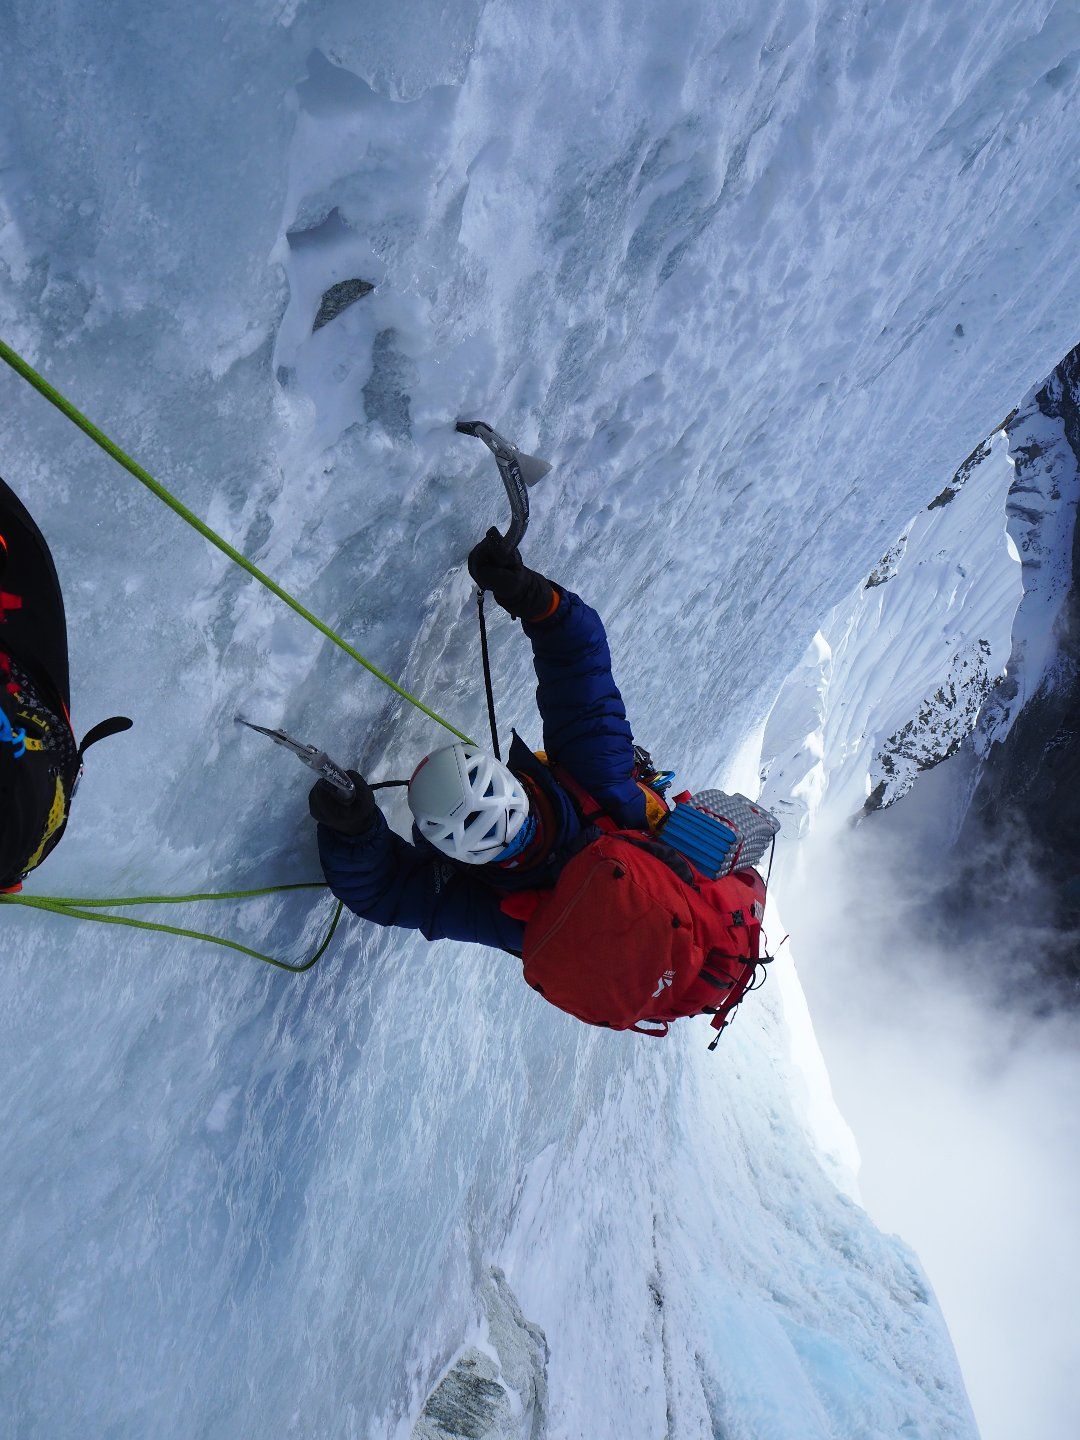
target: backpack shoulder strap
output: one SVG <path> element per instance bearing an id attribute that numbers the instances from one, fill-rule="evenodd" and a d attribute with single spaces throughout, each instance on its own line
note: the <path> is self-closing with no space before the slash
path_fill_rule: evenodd
<path id="1" fill-rule="evenodd" d="M 587 790 L 562 766 L 555 762 L 544 752 L 534 752 L 541 763 L 545 765 L 558 784 L 570 797 L 583 824 L 592 825 L 607 833 L 615 832 L 621 828 Z"/>

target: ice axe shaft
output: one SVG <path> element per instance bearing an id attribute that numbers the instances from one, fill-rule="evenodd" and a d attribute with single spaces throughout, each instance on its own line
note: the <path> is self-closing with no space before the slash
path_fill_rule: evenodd
<path id="1" fill-rule="evenodd" d="M 346 772 L 324 752 L 313 746 L 303 744 L 283 730 L 259 726 L 237 714 L 235 721 L 270 739 L 276 743 L 288 749 L 309 768 L 315 771 L 341 793 L 344 799 L 351 799 L 355 791 L 355 785 Z"/>
<path id="2" fill-rule="evenodd" d="M 524 536 L 529 522 L 530 511 L 528 489 L 548 474 L 552 467 L 548 462 L 522 452 L 482 421 L 458 421 L 456 427 L 457 432 L 481 439 L 493 454 L 511 506 L 511 524 L 502 537 L 509 546 L 516 547 Z"/>

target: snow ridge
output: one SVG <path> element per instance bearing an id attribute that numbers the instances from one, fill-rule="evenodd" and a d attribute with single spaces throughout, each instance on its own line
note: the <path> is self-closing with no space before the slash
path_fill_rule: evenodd
<path id="1" fill-rule="evenodd" d="M 948 485 L 909 524 L 866 581 L 831 611 L 796 670 L 780 691 L 765 728 L 762 752 L 763 802 L 805 835 L 828 792 L 829 824 L 840 824 L 861 812 L 886 807 L 909 791 L 918 774 L 953 754 L 974 727 L 993 682 L 1003 673 L 1010 652 L 1013 616 L 1020 599 L 1020 574 L 1005 526 L 1005 503 L 1013 481 L 1004 433 L 998 430 L 963 462 Z"/>

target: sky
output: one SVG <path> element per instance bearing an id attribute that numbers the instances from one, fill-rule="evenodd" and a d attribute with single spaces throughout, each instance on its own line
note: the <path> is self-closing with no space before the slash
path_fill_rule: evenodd
<path id="1" fill-rule="evenodd" d="M 881 1227 L 901 1234 L 918 1250 L 950 1325 L 984 1440 L 1006 1440 L 1028 1434 L 1064 1439 L 1075 1431 L 1078 1326 L 1075 1298 L 1080 1281 L 1080 1236 L 1069 1218 L 1080 1212 L 1080 1018 L 1034 981 L 1024 951 L 1044 939 L 1027 924 L 1001 924 L 1001 910 L 949 943 L 935 917 L 948 864 L 928 834 L 948 829 L 955 816 L 956 795 L 940 776 L 921 799 L 916 819 L 901 815 L 905 802 L 839 837 L 803 843 L 796 883 L 784 889 L 785 922 L 796 932 L 798 966 L 839 1107 L 851 1125 L 861 1154 L 860 1194 Z M 1040 893 L 1018 850 L 1013 877 L 1019 909 Z"/>

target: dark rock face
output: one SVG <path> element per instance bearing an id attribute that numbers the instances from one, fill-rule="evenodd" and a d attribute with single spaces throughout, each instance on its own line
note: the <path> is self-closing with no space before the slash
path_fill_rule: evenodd
<path id="1" fill-rule="evenodd" d="M 990 455 L 991 439 L 986 439 L 967 458 L 958 469 L 949 485 L 927 505 L 927 510 L 939 508 L 951 502 L 959 490 L 964 485 L 972 471 Z"/>
<path id="2" fill-rule="evenodd" d="M 425 1404 L 422 1417 L 436 1433 L 450 1440 L 484 1440 L 506 1425 L 512 1413 L 508 1401 L 507 1390 L 493 1377 L 497 1369 L 483 1352 L 470 1350 L 465 1352 Z"/>
<path id="3" fill-rule="evenodd" d="M 375 288 L 373 284 L 360 278 L 352 278 L 336 283 L 324 292 L 312 328 L 313 334 Z"/>
<path id="4" fill-rule="evenodd" d="M 372 372 L 362 391 L 366 419 L 381 425 L 392 439 L 404 442 L 410 438 L 411 391 L 415 380 L 414 368 L 398 348 L 396 332 L 392 329 L 378 331 L 373 343 L 372 354 Z"/>
<path id="5" fill-rule="evenodd" d="M 987 747 L 956 847 L 956 855 L 977 857 L 965 861 L 962 879 L 972 905 L 983 907 L 1007 904 L 1015 917 L 1017 901 L 1009 882 L 1017 836 L 1021 837 L 1028 872 L 1036 882 L 1034 916 L 1047 970 L 1080 1002 L 1080 526 L 1074 525 L 1071 546 L 1071 583 L 1054 631 L 1055 649 L 1039 685 L 1021 709 L 1004 739 Z M 1059 422 L 1080 470 L 1080 349 L 1078 345 L 1060 364 L 1034 398 L 1041 415 Z M 1034 477 L 1027 473 L 1041 462 L 1041 448 L 1036 444 L 1014 451 L 1017 475 L 1010 501 L 1016 496 L 1017 512 L 1024 516 L 1025 493 L 1034 493 Z M 1061 498 L 1059 482 L 1051 476 L 1054 499 Z"/>
<path id="6" fill-rule="evenodd" d="M 874 758 L 871 776 L 881 775 L 864 804 L 864 814 L 886 807 L 907 793 L 919 772 L 928 770 L 953 756 L 974 728 L 982 703 L 992 687 L 987 662 L 992 649 L 986 640 L 979 639 L 954 656 L 947 679 L 922 701 L 917 712 L 905 725 L 888 737 Z"/>
<path id="7" fill-rule="evenodd" d="M 543 1440 L 546 1433 L 548 1345 L 542 1329 L 525 1318 L 502 1270 L 492 1266 L 480 1288 L 487 1328 L 486 1347 L 465 1346 L 428 1398 L 412 1431 L 412 1440 Z"/>
<path id="8" fill-rule="evenodd" d="M 863 588 L 868 590 L 886 583 L 896 574 L 898 567 L 906 551 L 909 536 L 905 533 L 886 553 L 867 579 Z"/>

